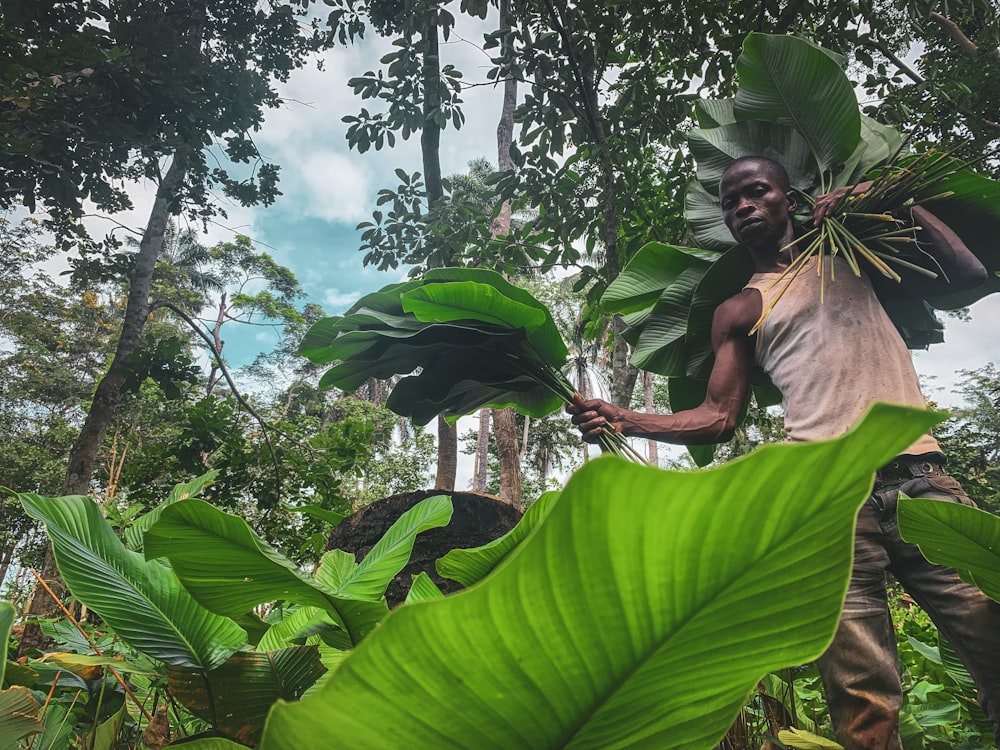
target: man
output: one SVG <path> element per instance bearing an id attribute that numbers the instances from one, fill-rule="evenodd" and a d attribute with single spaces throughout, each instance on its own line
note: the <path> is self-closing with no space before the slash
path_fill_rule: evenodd
<path id="1" fill-rule="evenodd" d="M 912 208 L 913 221 L 921 227 L 920 245 L 933 255 L 943 273 L 938 280 L 912 273 L 900 283 L 881 277 L 855 276 L 839 257 L 834 281 L 825 279 L 825 301 L 820 303 L 816 259 L 810 259 L 784 290 L 788 278 L 775 282 L 797 253 L 781 250 L 795 239 L 790 215 L 797 205 L 783 166 L 767 159 L 746 156 L 726 169 L 719 188 L 726 227 L 751 255 L 756 272 L 744 290 L 719 305 L 713 318 L 712 341 L 715 357 L 705 400 L 698 408 L 666 415 L 633 412 L 600 400 L 581 401 L 567 409 L 586 440 L 593 443 L 606 423 L 627 435 L 682 444 L 702 444 L 727 441 L 732 435 L 748 392 L 750 367 L 756 360 L 782 391 L 787 429 L 791 440 L 820 440 L 843 434 L 875 400 L 925 406 L 908 350 L 875 295 L 875 287 L 889 294 L 925 295 L 974 287 L 986 280 L 986 270 L 953 231 L 924 208 Z M 849 750 L 901 750 L 897 718 L 902 701 L 893 628 L 888 612 L 885 572 L 891 571 L 946 635 L 976 681 L 981 705 L 991 720 L 1000 745 L 1000 607 L 970 585 L 962 583 L 953 569 L 930 565 L 915 547 L 900 540 L 895 517 L 897 494 L 972 504 L 956 481 L 942 470 L 944 455 L 929 433 L 878 473 L 872 493 L 858 514 L 852 577 L 838 630 L 830 647 L 818 662 L 838 740 Z M 829 215 L 847 189 L 820 197 L 814 207 L 814 223 Z M 753 336 L 749 333 L 780 291 L 782 295 Z"/>

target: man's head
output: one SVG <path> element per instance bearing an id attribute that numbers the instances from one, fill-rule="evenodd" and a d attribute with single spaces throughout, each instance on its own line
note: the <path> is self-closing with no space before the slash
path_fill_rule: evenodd
<path id="1" fill-rule="evenodd" d="M 753 249 L 776 250 L 794 240 L 790 216 L 796 205 L 794 194 L 791 190 L 788 174 L 782 165 L 767 158 L 751 156 L 739 158 L 727 167 L 720 182 L 720 197 L 725 223 L 736 240 Z"/>

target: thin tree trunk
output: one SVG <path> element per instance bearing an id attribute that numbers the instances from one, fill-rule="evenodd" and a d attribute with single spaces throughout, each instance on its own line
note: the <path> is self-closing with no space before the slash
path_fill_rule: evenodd
<path id="1" fill-rule="evenodd" d="M 489 430 L 490 422 L 490 409 L 481 409 L 479 413 L 479 428 L 477 440 L 476 463 L 473 486 L 474 492 L 484 493 L 487 485 L 488 475 Z"/>
<path id="2" fill-rule="evenodd" d="M 448 424 L 443 415 L 439 415 L 437 419 L 438 439 L 438 461 L 434 489 L 453 490 L 455 485 L 457 473 L 457 453 L 458 449 L 457 424 Z"/>
<path id="3" fill-rule="evenodd" d="M 70 450 L 67 470 L 61 490 L 61 495 L 88 495 L 91 490 L 91 480 L 98 453 L 121 397 L 121 389 L 127 377 L 129 362 L 139 343 L 150 309 L 150 293 L 154 268 L 162 250 L 164 237 L 170 214 L 169 205 L 186 174 L 186 159 L 180 154 L 175 154 L 167 171 L 160 183 L 129 282 L 130 288 L 121 333 L 115 353 L 107 372 L 98 384 L 88 413 L 80 434 Z M 46 550 L 40 574 L 60 599 L 66 600 L 68 592 L 59 576 L 50 542 Z M 49 595 L 34 596 L 28 615 L 35 617 L 57 617 L 61 610 Z M 44 638 L 36 625 L 30 624 L 25 628 L 19 652 L 43 645 Z"/>
<path id="4" fill-rule="evenodd" d="M 646 413 L 651 414 L 655 412 L 655 407 L 653 395 L 653 373 L 646 371 L 643 375 L 644 404 Z M 648 460 L 651 466 L 658 466 L 658 445 L 657 441 L 651 439 L 647 441 Z"/>
<path id="5" fill-rule="evenodd" d="M 492 414 L 500 467 L 507 467 L 506 472 L 501 468 L 500 480 L 499 497 L 519 510 L 523 508 L 523 488 L 517 424 L 514 409 L 493 410 Z"/>
<path id="6" fill-rule="evenodd" d="M 522 467 L 518 447 L 516 415 L 512 408 L 492 412 L 498 453 L 500 481 L 499 486 L 499 497 L 520 509 L 523 505 L 523 484 Z M 504 95 L 502 112 L 497 128 L 498 172 L 511 170 L 510 150 L 513 138 L 514 118 L 517 96 L 517 80 L 509 76 L 504 85 Z M 493 237 L 509 234 L 511 223 L 511 204 L 505 201 L 491 227 L 491 233 Z M 509 32 L 511 27 L 508 0 L 500 0 L 500 32 Z M 505 36 L 502 43 L 505 47 L 508 43 Z"/>
<path id="7" fill-rule="evenodd" d="M 206 395 L 210 396 L 220 376 L 220 362 L 221 354 L 224 342 L 221 338 L 221 328 L 224 322 L 225 316 L 227 309 L 227 294 L 224 290 L 221 295 L 217 317 L 211 332 L 212 340 L 214 344 L 213 350 L 212 362 L 206 388 Z"/>

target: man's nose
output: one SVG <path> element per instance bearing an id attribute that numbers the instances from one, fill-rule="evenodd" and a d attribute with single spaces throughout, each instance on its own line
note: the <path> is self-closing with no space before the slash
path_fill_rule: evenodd
<path id="1" fill-rule="evenodd" d="M 737 216 L 745 216 L 752 212 L 754 208 L 754 204 L 748 200 L 741 199 L 737 205 L 736 212 Z"/>

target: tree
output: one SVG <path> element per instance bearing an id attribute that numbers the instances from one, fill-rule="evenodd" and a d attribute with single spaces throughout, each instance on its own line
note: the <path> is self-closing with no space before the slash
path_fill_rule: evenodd
<path id="1" fill-rule="evenodd" d="M 266 12 L 247 0 L 220 3 L 180 0 L 165 3 L 137 2 L 125 8 L 79 0 L 58 7 L 4 4 L 4 35 L 13 50 L 13 64 L 3 79 L 3 123 L 0 135 L 13 154 L 0 175 L 4 207 L 18 198 L 30 208 L 43 205 L 64 249 L 74 236 L 83 240 L 82 250 L 97 250 L 78 223 L 85 199 L 93 199 L 99 210 L 115 212 L 130 205 L 120 180 L 145 178 L 156 182 L 157 192 L 129 280 L 129 296 L 115 353 L 94 394 L 88 416 L 70 453 L 62 493 L 83 494 L 89 491 L 95 457 L 113 416 L 149 311 L 150 284 L 170 218 L 187 205 L 204 217 L 220 212 L 208 190 L 218 184 L 227 195 L 246 204 L 274 200 L 277 168 L 262 161 L 249 134 L 261 124 L 263 109 L 279 101 L 272 85 L 300 64 L 315 37 L 298 26 L 293 5 L 269 6 Z M 235 165 L 257 163 L 247 178 L 233 177 L 223 168 L 210 166 L 206 151 L 216 137 L 224 140 L 226 155 Z M 54 565 L 48 559 L 43 575 L 55 575 Z M 104 247 L 110 251 L 117 243 L 108 238 Z"/>
<path id="2" fill-rule="evenodd" d="M 399 3 L 365 3 L 360 0 L 337 0 L 328 19 L 334 34 L 344 41 L 363 35 L 365 27 L 359 17 L 366 12 L 368 21 L 380 36 L 392 37 L 395 50 L 382 58 L 381 63 L 387 66 L 389 76 L 371 71 L 348 82 L 363 99 L 377 99 L 387 106 L 387 111 L 372 113 L 363 108 L 358 116 L 347 116 L 349 144 L 362 153 L 372 147 L 394 146 L 397 132 L 405 139 L 415 132 L 420 132 L 423 173 L 410 176 L 401 169 L 397 173 L 418 201 L 425 199 L 430 211 L 443 199 L 446 187 L 441 175 L 440 140 L 442 130 L 450 123 L 457 129 L 464 121 L 459 98 L 461 72 L 450 65 L 442 66 L 439 47 L 441 37 L 447 40 L 456 21 L 446 8 L 447 0 L 405 0 Z M 455 426 L 438 418 L 438 456 L 435 488 L 454 489 L 457 466 L 457 434 Z M 434 265 L 450 265 L 455 259 L 445 253 L 435 258 Z M 479 14 L 485 15 L 486 2 L 463 3 L 476 6 Z M 370 253 L 365 262 L 372 262 Z"/>
<path id="3" fill-rule="evenodd" d="M 996 512 L 1000 511 L 1000 372 L 993 362 L 973 371 L 962 371 L 963 380 L 959 382 L 956 392 L 964 397 L 964 406 L 953 411 L 953 416 L 935 433 L 948 457 L 948 471 L 958 479 L 968 494 L 980 507 Z"/>

